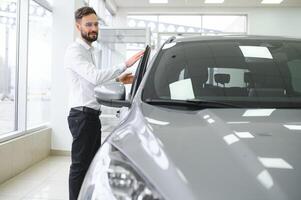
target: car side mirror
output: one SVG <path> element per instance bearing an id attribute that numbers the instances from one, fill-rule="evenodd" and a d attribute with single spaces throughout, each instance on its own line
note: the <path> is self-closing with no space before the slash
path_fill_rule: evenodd
<path id="1" fill-rule="evenodd" d="M 116 82 L 111 82 L 113 83 L 109 83 L 99 86 L 94 89 L 96 99 L 99 104 L 111 107 L 130 107 L 131 103 L 129 102 L 131 101 L 125 100 L 126 92 L 125 87 L 123 84 Z"/>

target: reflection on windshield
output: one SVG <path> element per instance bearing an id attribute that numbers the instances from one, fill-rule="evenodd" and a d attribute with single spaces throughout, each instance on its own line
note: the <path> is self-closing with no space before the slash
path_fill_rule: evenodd
<path id="1" fill-rule="evenodd" d="M 169 44 L 165 44 L 162 48 L 163 49 L 167 49 L 172 47 L 176 45 L 176 43 L 167 43 Z"/>
<path id="2" fill-rule="evenodd" d="M 257 179 L 266 189 L 270 189 L 274 186 L 274 182 L 272 177 L 267 170 L 263 170 L 262 172 L 258 174 Z"/>
<path id="3" fill-rule="evenodd" d="M 276 109 L 248 109 L 250 110 L 246 110 L 242 116 L 245 117 L 267 117 L 271 115 L 275 110 Z"/>
<path id="4" fill-rule="evenodd" d="M 240 138 L 242 138 L 247 139 L 248 137 L 248 139 L 253 138 L 254 138 L 254 134 L 253 136 L 250 132 L 236 132 L 235 130 L 235 134 Z"/>
<path id="5" fill-rule="evenodd" d="M 248 58 L 262 58 L 273 59 L 273 58 L 268 48 L 267 47 L 257 46 L 239 46 L 244 56 L 244 57 Z"/>
<path id="6" fill-rule="evenodd" d="M 288 125 L 289 124 L 283 126 L 291 130 L 301 130 L 301 125 L 294 125 L 292 124 Z"/>
<path id="7" fill-rule="evenodd" d="M 271 41 L 249 40 L 240 39 L 239 41 L 215 41 L 177 42 L 160 51 L 153 64 L 143 90 L 143 99 L 164 99 L 179 100 L 200 99 L 211 101 L 236 104 L 242 107 L 259 108 L 294 108 L 300 108 L 301 102 L 301 43 L 298 41 L 279 41 L 275 40 Z"/>
<path id="8" fill-rule="evenodd" d="M 268 168 L 285 169 L 294 169 L 293 166 L 288 163 L 288 162 L 281 158 L 272 158 L 258 157 L 259 161 L 263 164 L 264 167 Z"/>

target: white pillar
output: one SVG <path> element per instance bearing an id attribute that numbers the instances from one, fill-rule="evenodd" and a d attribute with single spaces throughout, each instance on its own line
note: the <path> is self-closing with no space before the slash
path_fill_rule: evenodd
<path id="1" fill-rule="evenodd" d="M 65 51 L 68 45 L 74 41 L 76 34 L 74 23 L 74 11 L 78 8 L 84 5 L 82 0 L 53 0 L 53 23 L 52 56 L 52 93 L 51 116 L 52 138 L 52 149 L 56 150 L 60 150 L 69 151 L 71 148 L 72 138 L 68 128 L 67 119 L 68 111 L 68 90 L 66 82 L 66 78 L 63 64 Z"/>

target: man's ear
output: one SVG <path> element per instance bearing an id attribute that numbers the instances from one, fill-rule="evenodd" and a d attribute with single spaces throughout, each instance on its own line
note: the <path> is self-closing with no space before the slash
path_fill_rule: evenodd
<path id="1" fill-rule="evenodd" d="M 76 21 L 76 27 L 79 32 L 81 29 L 81 25 L 79 20 L 77 23 Z"/>

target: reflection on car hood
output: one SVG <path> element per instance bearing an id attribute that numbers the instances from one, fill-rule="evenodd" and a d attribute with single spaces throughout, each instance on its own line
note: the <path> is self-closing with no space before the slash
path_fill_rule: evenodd
<path id="1" fill-rule="evenodd" d="M 208 109 L 196 111 L 181 111 L 143 104 L 132 109 L 126 124 L 132 124 L 131 127 L 121 126 L 119 130 L 123 130 L 122 141 L 117 129 L 115 136 L 111 138 L 111 142 L 124 152 L 165 197 L 172 199 L 180 199 L 179 194 L 184 194 L 192 199 L 206 199 L 215 200 L 219 199 L 244 200 L 278 199 L 301 200 L 301 194 L 300 188 L 301 182 L 301 110 L 253 109 Z M 175 192 L 175 187 L 180 187 L 178 192 Z M 129 129 L 128 133 L 124 134 L 125 129 Z"/>

